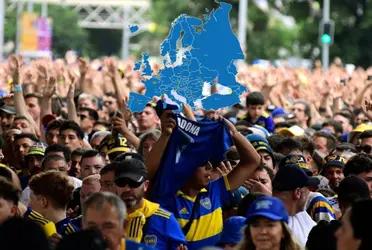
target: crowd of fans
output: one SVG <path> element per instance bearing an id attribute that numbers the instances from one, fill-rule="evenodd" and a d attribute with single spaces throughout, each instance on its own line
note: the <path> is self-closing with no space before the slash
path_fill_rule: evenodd
<path id="1" fill-rule="evenodd" d="M 67 54 L 66 58 L 57 60 L 39 59 L 26 62 L 16 56 L 11 56 L 0 65 L 1 100 L 0 105 L 0 249 L 111 249 L 230 249 L 295 250 L 299 249 L 320 250 L 363 250 L 372 249 L 369 227 L 372 223 L 372 90 L 372 69 L 346 69 L 338 58 L 325 73 L 318 64 L 310 69 L 239 64 L 237 80 L 247 88 L 238 105 L 218 110 L 195 109 L 184 103 L 181 108 L 163 97 L 155 97 L 140 113 L 132 113 L 127 106 L 129 92 L 145 93 L 140 72 L 133 71 L 134 61 L 105 58 L 90 61 Z M 219 88 L 213 85 L 209 90 L 210 94 L 218 92 Z M 160 65 L 153 64 L 154 75 L 159 71 Z"/>

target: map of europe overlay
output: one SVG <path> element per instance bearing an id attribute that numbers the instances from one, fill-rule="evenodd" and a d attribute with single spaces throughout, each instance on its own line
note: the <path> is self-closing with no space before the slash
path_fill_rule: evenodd
<path id="1" fill-rule="evenodd" d="M 168 35 L 162 43 L 160 47 L 160 54 L 162 58 L 164 66 L 159 72 L 158 75 L 154 75 L 149 62 L 149 55 L 144 53 L 140 61 L 136 63 L 135 70 L 140 70 L 143 77 L 146 89 L 145 96 L 134 92 L 130 93 L 128 105 L 132 112 L 141 112 L 147 103 L 151 101 L 154 96 L 166 96 L 181 107 L 180 103 L 188 103 L 193 109 L 202 108 L 208 110 L 221 108 L 233 105 L 240 102 L 239 96 L 246 90 L 244 86 L 240 85 L 235 78 L 237 71 L 235 64 L 236 60 L 244 59 L 244 55 L 242 51 L 238 40 L 232 30 L 229 20 L 229 14 L 231 10 L 231 5 L 223 2 L 221 2 L 217 8 L 204 15 L 202 19 L 183 14 L 174 20 Z M 217 93 L 207 96 L 203 96 L 203 87 L 205 83 L 212 85 L 217 83 L 230 89 L 228 93 L 221 94 Z"/>

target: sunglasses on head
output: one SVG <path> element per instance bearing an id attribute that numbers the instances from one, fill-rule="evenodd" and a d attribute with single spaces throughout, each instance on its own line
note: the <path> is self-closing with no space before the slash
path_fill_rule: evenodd
<path id="1" fill-rule="evenodd" d="M 117 180 L 116 179 L 115 183 L 117 186 L 122 187 L 126 187 L 127 185 L 131 188 L 137 188 L 142 185 L 143 182 L 137 182 L 131 179 L 127 178 L 121 178 Z"/>
<path id="2" fill-rule="evenodd" d="M 372 146 L 368 145 L 360 145 L 356 147 L 358 148 L 356 149 L 360 152 L 363 152 L 367 154 L 370 154 L 372 149 Z"/>

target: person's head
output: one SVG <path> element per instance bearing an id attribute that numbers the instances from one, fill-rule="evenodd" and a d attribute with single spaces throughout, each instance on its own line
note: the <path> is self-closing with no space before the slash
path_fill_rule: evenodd
<path id="1" fill-rule="evenodd" d="M 5 249 L 20 250 L 24 249 L 33 250 L 51 250 L 47 236 L 44 230 L 38 224 L 31 220 L 16 216 L 9 219 L 3 223 L 0 227 L 0 235 L 1 249 Z"/>
<path id="2" fill-rule="evenodd" d="M 306 249 L 309 250 L 337 250 L 337 246 L 336 242 L 335 233 L 340 226 L 342 224 L 337 220 L 328 221 L 324 220 L 320 220 L 317 225 L 312 228 L 308 236 L 308 239 L 306 243 Z"/>
<path id="3" fill-rule="evenodd" d="M 23 134 L 18 134 L 14 136 L 14 150 L 17 157 L 20 157 L 17 159 L 19 159 L 23 160 L 24 158 L 27 154 L 31 146 L 32 146 L 39 141 L 35 135 L 33 134 L 25 133 L 21 133 Z"/>
<path id="4" fill-rule="evenodd" d="M 364 109 L 360 108 L 355 110 L 354 111 L 354 115 L 355 119 L 354 120 L 355 122 L 355 126 L 357 126 L 363 123 L 365 123 L 369 122 L 369 120 L 366 114 L 363 110 Z"/>
<path id="5" fill-rule="evenodd" d="M 194 172 L 192 176 L 188 182 L 187 185 L 190 185 L 195 189 L 199 190 L 206 187 L 208 185 L 211 180 L 212 173 L 213 169 L 212 163 L 208 161 L 203 164 L 200 165 Z"/>
<path id="6" fill-rule="evenodd" d="M 363 152 L 372 156 L 372 130 L 367 130 L 363 132 L 359 135 L 359 140 L 360 142 L 358 146 L 359 151 Z"/>
<path id="7" fill-rule="evenodd" d="M 142 112 L 139 113 L 137 117 L 138 125 L 140 131 L 145 131 L 151 129 L 156 129 L 160 124 L 160 120 L 156 113 L 155 109 L 152 106 L 148 105 L 147 105 Z"/>
<path id="8" fill-rule="evenodd" d="M 80 250 L 84 249 L 95 250 L 107 250 L 107 244 L 103 237 L 101 233 L 95 229 L 93 230 L 82 230 L 78 232 L 74 232 L 73 234 L 69 234 L 63 237 L 59 243 L 58 244 L 55 250 Z"/>
<path id="9" fill-rule="evenodd" d="M 95 175 L 90 175 L 84 178 L 82 182 L 82 185 L 80 191 L 80 204 L 83 204 L 88 197 L 94 193 L 100 192 L 101 187 L 100 184 L 100 175 L 98 174 L 93 174 Z"/>
<path id="10" fill-rule="evenodd" d="M 264 138 L 258 135 L 254 134 L 250 134 L 246 136 L 248 140 L 249 140 L 252 145 L 260 155 L 261 157 L 261 161 L 262 165 L 263 165 L 274 170 L 275 166 L 274 161 L 273 152 L 267 140 Z"/>
<path id="11" fill-rule="evenodd" d="M 348 176 L 341 181 L 337 190 L 337 197 L 340 209 L 343 215 L 345 213 L 346 209 L 350 207 L 353 203 L 359 200 L 366 199 L 368 199 L 370 196 L 368 187 L 364 180 L 356 176 Z"/>
<path id="12" fill-rule="evenodd" d="M 97 106 L 97 98 L 94 96 L 89 94 L 83 93 L 79 95 L 78 100 L 78 107 L 79 109 L 84 108 L 88 108 L 95 109 L 95 111 L 98 107 Z"/>
<path id="13" fill-rule="evenodd" d="M 265 186 L 271 193 L 272 191 L 272 181 L 274 177 L 274 171 L 270 168 L 264 165 L 260 165 L 260 166 L 256 168 L 256 169 L 253 173 L 249 178 L 249 179 L 253 179 L 259 182 Z"/>
<path id="14" fill-rule="evenodd" d="M 82 208 L 82 225 L 83 229 L 94 229 L 100 231 L 107 242 L 110 250 L 115 250 L 119 247 L 121 242 L 124 235 L 124 222 L 126 218 L 127 214 L 126 207 L 123 201 L 119 197 L 114 194 L 105 192 L 99 192 L 93 194 L 83 203 Z"/>
<path id="15" fill-rule="evenodd" d="M 71 165 L 69 173 L 69 175 L 76 177 L 81 177 L 81 160 L 83 155 L 85 151 L 84 149 L 77 149 L 72 152 L 71 153 Z"/>
<path id="16" fill-rule="evenodd" d="M 372 200 L 363 200 L 355 203 L 348 209 L 342 218 L 342 224 L 335 234 L 337 239 L 337 250 L 367 250 L 372 249 L 372 239 L 371 235 L 370 226 L 372 223 Z"/>
<path id="17" fill-rule="evenodd" d="M 132 151 L 130 147 L 129 147 L 127 139 L 120 134 L 113 134 L 105 137 L 102 141 L 99 147 L 99 152 L 100 150 L 101 155 L 105 156 L 105 159 L 107 155 L 109 159 L 111 161 L 112 161 L 121 154 Z"/>
<path id="18" fill-rule="evenodd" d="M 306 128 L 310 126 L 311 122 L 311 112 L 310 105 L 306 102 L 302 100 L 296 100 L 293 105 L 292 107 L 292 111 L 294 115 L 298 125 L 302 127 L 302 128 Z"/>
<path id="19" fill-rule="evenodd" d="M 18 209 L 18 205 L 20 193 L 20 190 L 15 186 L 8 180 L 3 177 L 0 177 L 0 225 L 6 220 L 9 218 L 14 217 L 17 213 Z"/>
<path id="20" fill-rule="evenodd" d="M 111 132 L 109 131 L 96 131 L 92 136 L 90 140 L 90 144 L 92 148 L 98 150 L 100 145 L 102 141 L 106 136 L 110 136 L 111 134 Z"/>
<path id="21" fill-rule="evenodd" d="M 64 157 L 59 155 L 51 154 L 53 155 L 46 155 L 42 162 L 41 167 L 44 172 L 46 171 L 53 170 L 65 173 L 67 176 L 68 170 L 69 172 L 70 167 L 67 163 Z"/>
<path id="22" fill-rule="evenodd" d="M 115 178 L 115 170 L 116 164 L 115 162 L 113 163 L 108 164 L 101 169 L 100 174 L 100 178 L 101 192 L 108 192 L 115 193 L 116 195 Z"/>
<path id="23" fill-rule="evenodd" d="M 18 129 L 24 133 L 33 133 L 33 129 L 30 122 L 26 117 L 22 116 L 16 116 L 14 119 L 12 127 Z"/>
<path id="24" fill-rule="evenodd" d="M 348 161 L 345 166 L 344 171 L 344 175 L 347 176 L 354 175 L 359 177 L 363 179 L 367 184 L 369 188 L 371 197 L 372 197 L 372 158 L 369 156 L 365 154 L 357 154 Z"/>
<path id="25" fill-rule="evenodd" d="M 49 146 L 50 145 L 58 144 L 59 132 L 60 126 L 61 128 L 62 121 L 58 120 L 53 120 L 47 125 L 45 133 L 46 142 Z"/>
<path id="26" fill-rule="evenodd" d="M 146 159 L 149 153 L 152 149 L 153 145 L 157 142 L 160 137 L 161 133 L 159 130 L 155 129 L 147 132 L 140 136 L 140 143 L 138 148 L 138 152 Z"/>
<path id="27" fill-rule="evenodd" d="M 80 124 L 81 128 L 84 132 L 89 133 L 92 129 L 93 128 L 96 121 L 98 121 L 98 115 L 97 111 L 91 108 L 87 108 L 85 107 L 79 109 L 78 115 L 80 119 Z"/>
<path id="28" fill-rule="evenodd" d="M 341 136 L 343 132 L 342 124 L 334 120 L 328 120 L 322 124 L 322 130 L 324 130 L 328 131 L 337 137 Z"/>
<path id="29" fill-rule="evenodd" d="M 280 141 L 276 147 L 278 149 L 275 151 L 284 155 L 295 154 L 301 154 L 302 156 L 302 151 L 303 151 L 301 142 L 298 140 L 294 138 L 284 138 L 284 139 Z"/>
<path id="30" fill-rule="evenodd" d="M 326 177 L 329 181 L 329 184 L 331 188 L 335 191 L 336 191 L 340 183 L 344 178 L 344 174 L 343 171 L 346 161 L 343 157 L 336 155 L 328 155 L 325 160 L 326 162 L 322 169 L 321 174 Z"/>
<path id="31" fill-rule="evenodd" d="M 30 201 L 30 205 L 32 209 L 38 212 L 44 216 L 48 219 L 52 219 L 49 217 L 56 211 L 65 211 L 72 197 L 72 193 L 74 189 L 74 187 L 67 175 L 57 171 L 46 171 L 33 176 L 29 182 L 29 186 L 31 190 Z"/>
<path id="32" fill-rule="evenodd" d="M 351 132 L 353 128 L 353 123 L 352 125 L 353 118 L 351 113 L 345 110 L 346 111 L 341 111 L 336 113 L 333 118 L 333 119 L 341 124 L 343 131 L 343 133 L 347 133 Z"/>
<path id="33" fill-rule="evenodd" d="M 39 96 L 35 94 L 31 93 L 24 96 L 27 107 L 27 109 L 30 114 L 34 120 L 34 121 L 38 121 L 40 119 L 40 115 L 41 111 L 39 103 Z"/>
<path id="34" fill-rule="evenodd" d="M 147 179 L 147 170 L 145 165 L 143 161 L 133 158 L 129 159 L 126 159 L 117 163 L 115 170 L 115 184 L 117 192 L 120 197 L 125 203 L 129 211 L 134 211 L 140 206 L 143 201 L 144 195 L 148 188 L 149 182 Z"/>
<path id="35" fill-rule="evenodd" d="M 81 158 L 80 164 L 81 166 L 81 178 L 84 178 L 90 175 L 99 174 L 101 169 L 102 169 L 105 164 L 104 160 L 98 151 L 94 150 L 86 150 L 83 154 Z"/>
<path id="36" fill-rule="evenodd" d="M 328 155 L 335 147 L 337 142 L 337 139 L 332 135 L 328 133 L 320 131 L 317 131 L 312 137 L 312 139 L 315 145 L 315 148 L 324 155 Z"/>
<path id="37" fill-rule="evenodd" d="M 44 157 L 45 151 L 45 147 L 43 144 L 39 143 L 32 146 L 31 146 L 29 151 L 25 157 L 25 163 L 31 175 L 33 175 L 39 173 L 41 170 L 41 164 Z"/>
<path id="38" fill-rule="evenodd" d="M 69 163 L 71 159 L 71 153 L 70 149 L 66 146 L 58 144 L 53 144 L 55 145 L 50 145 L 46 148 L 45 152 L 45 156 L 54 155 L 58 155 L 64 158 L 67 163 Z"/>
<path id="39" fill-rule="evenodd" d="M 279 197 L 285 204 L 290 215 L 294 215 L 299 212 L 304 210 L 305 206 L 309 193 L 309 187 L 314 187 L 319 184 L 319 180 L 315 177 L 309 177 L 303 169 L 297 164 L 286 164 L 280 167 L 273 181 L 273 192 L 274 196 Z"/>
<path id="40" fill-rule="evenodd" d="M 3 132 L 4 132 L 10 129 L 13 123 L 14 118 L 16 114 L 15 107 L 13 106 L 4 105 L 0 107 L 0 124 Z"/>
<path id="41" fill-rule="evenodd" d="M 288 213 L 282 201 L 274 197 L 266 196 L 262 196 L 253 201 L 245 216 L 247 225 L 244 231 L 244 239 L 239 248 L 237 249 L 300 249 L 293 239 L 290 231 L 287 225 L 288 221 Z"/>
<path id="42" fill-rule="evenodd" d="M 263 94 L 260 92 L 252 92 L 248 94 L 246 98 L 246 107 L 250 118 L 254 120 L 258 119 L 263 113 L 264 109 L 265 100 Z"/>
<path id="43" fill-rule="evenodd" d="M 243 233 L 243 229 L 245 226 L 246 218 L 242 216 L 233 216 L 229 218 L 224 222 L 223 229 L 219 242 L 219 243 L 216 245 L 221 247 L 225 250 L 233 250 L 242 239 Z"/>
<path id="44" fill-rule="evenodd" d="M 108 113 L 114 112 L 114 111 L 118 109 L 118 105 L 116 97 L 114 93 L 106 93 L 103 97 L 103 106 L 107 109 Z"/>
<path id="45" fill-rule="evenodd" d="M 84 133 L 78 124 L 72 121 L 67 120 L 69 121 L 65 121 L 61 124 L 60 131 L 59 140 L 59 144 L 65 145 L 66 146 L 72 151 L 76 149 L 81 148 L 83 147 L 83 143 Z"/>

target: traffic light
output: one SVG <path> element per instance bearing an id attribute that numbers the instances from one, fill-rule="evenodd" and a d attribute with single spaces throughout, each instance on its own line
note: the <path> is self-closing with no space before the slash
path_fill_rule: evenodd
<path id="1" fill-rule="evenodd" d="M 331 45 L 332 44 L 334 39 L 333 40 L 334 30 L 334 24 L 331 20 L 330 22 L 323 22 L 321 23 L 320 32 L 320 43 L 323 44 Z"/>

